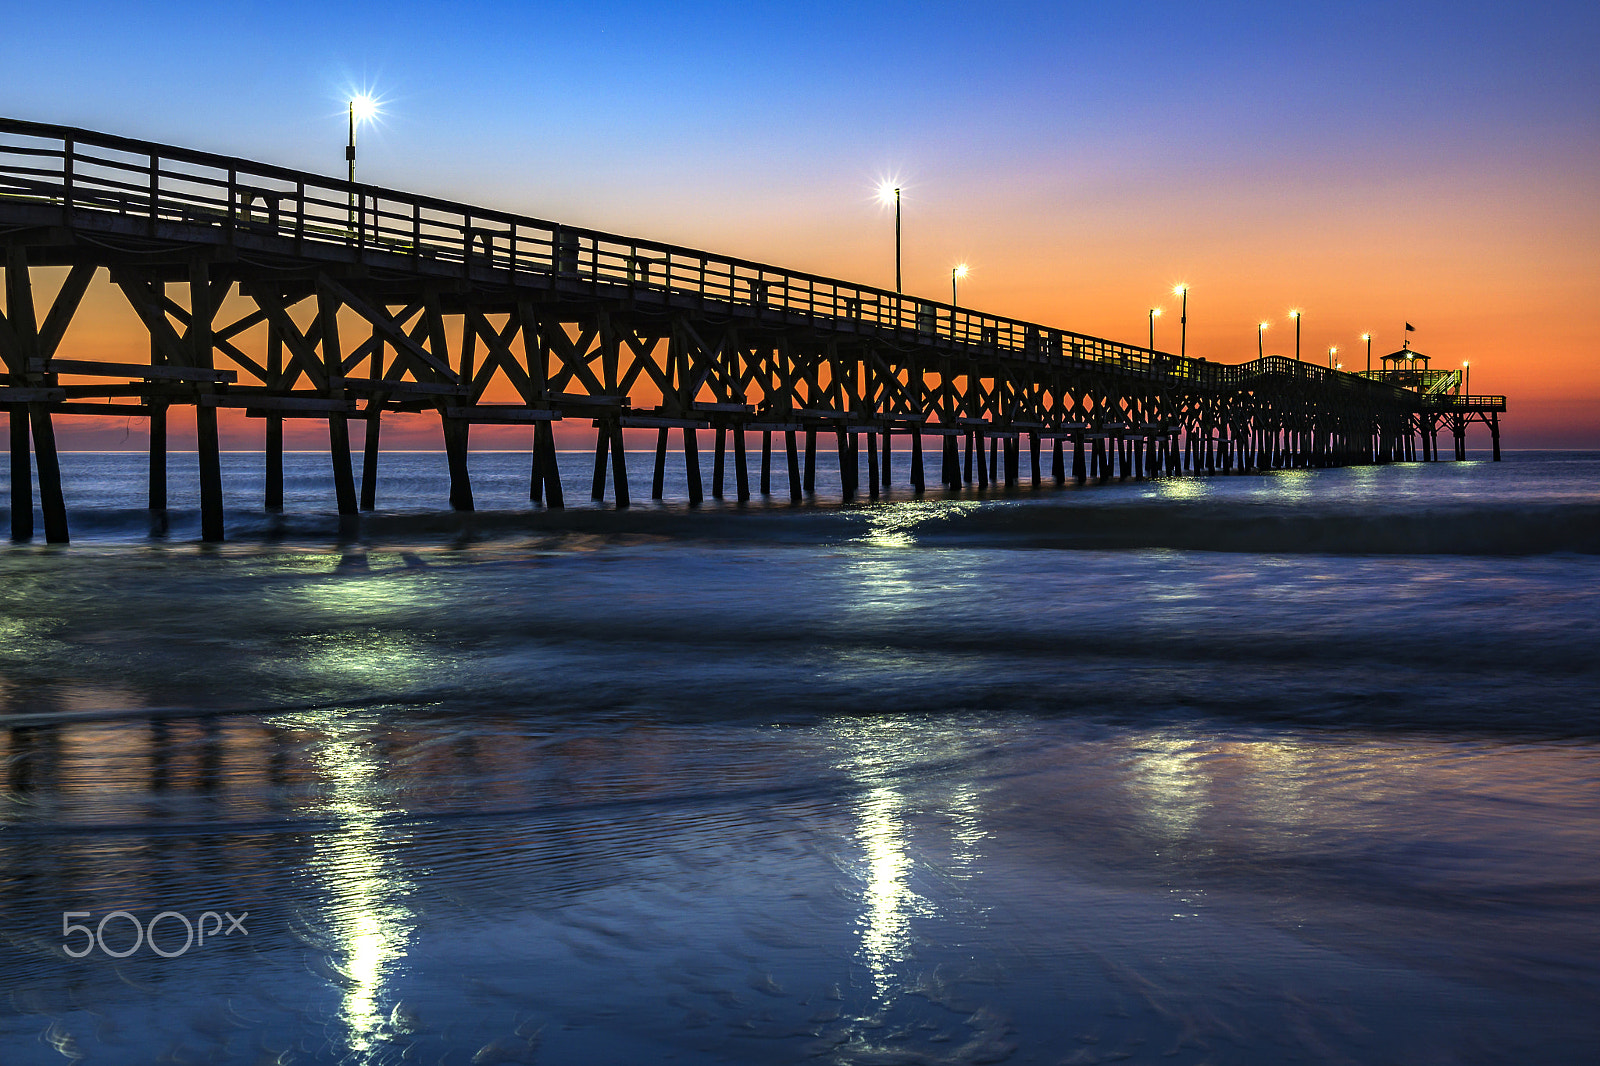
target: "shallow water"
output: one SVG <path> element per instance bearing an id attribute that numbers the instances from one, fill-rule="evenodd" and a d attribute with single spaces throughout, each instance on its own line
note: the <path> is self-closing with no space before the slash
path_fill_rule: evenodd
<path id="1" fill-rule="evenodd" d="M 1600 470 L 1593 456 L 1208 478 L 855 506 L 581 506 L 559 516 L 525 509 L 525 457 L 478 458 L 475 517 L 428 516 L 444 493 L 442 458 L 402 458 L 362 536 L 339 544 L 313 496 L 325 456 L 302 463 L 288 518 L 249 512 L 247 463 L 234 456 L 229 544 L 201 547 L 176 514 L 165 540 L 147 541 L 134 457 L 65 457 L 76 543 L 0 552 L 0 1062 L 1594 1062 L 1600 1043 L 1600 558 L 1585 546 Z M 247 932 L 216 936 L 168 959 L 132 933 L 160 913 L 247 912 Z M 83 958 L 62 925 L 110 920 Z M 184 943 L 181 919 L 153 937 L 169 954 Z"/>

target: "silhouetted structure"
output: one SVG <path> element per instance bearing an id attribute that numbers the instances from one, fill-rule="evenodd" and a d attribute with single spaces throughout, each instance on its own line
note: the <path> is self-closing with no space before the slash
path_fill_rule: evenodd
<path id="1" fill-rule="evenodd" d="M 216 410 L 234 407 L 266 420 L 267 508 L 282 508 L 282 427 L 285 417 L 327 420 L 339 513 L 373 508 L 382 413 L 435 410 L 442 421 L 455 509 L 473 508 L 466 458 L 471 424 L 527 424 L 533 440 L 530 498 L 562 506 L 551 422 L 579 415 L 598 430 L 591 496 L 603 499 L 608 471 L 618 507 L 630 499 L 621 429 L 657 430 L 653 495 L 660 497 L 671 430 L 681 430 L 692 502 L 702 498 L 695 429 L 718 431 L 713 494 L 723 493 L 725 448 L 731 435 L 738 499 L 750 496 L 745 435 L 761 432 L 760 492 L 770 492 L 773 434 L 782 434 L 791 496 L 812 490 L 818 433 L 832 434 L 846 499 L 860 495 L 861 437 L 866 437 L 867 496 L 890 484 L 893 438 L 910 443 L 909 485 L 925 489 L 923 438 L 941 440 L 939 483 L 1018 484 L 1022 441 L 1028 442 L 1031 484 L 1041 483 L 1041 444 L 1050 443 L 1053 481 L 1388 461 L 1433 456 L 1439 419 L 1454 427 L 1460 457 L 1466 418 L 1504 410 L 1504 398 L 1433 395 L 1276 356 L 1234 366 L 1209 363 L 808 274 L 205 153 L 56 126 L 0 119 L 0 220 L 5 252 L 6 308 L 0 343 L 8 373 L 0 397 L 10 414 L 13 537 L 31 537 L 30 432 L 48 541 L 68 539 L 51 418 L 57 412 L 150 418 L 150 508 L 166 509 L 166 417 L 173 404 L 197 409 L 203 537 L 224 536 Z M 120 289 L 150 335 L 149 363 L 78 362 L 54 357 L 81 298 L 100 269 Z M 47 312 L 36 312 L 30 272 L 37 267 L 71 268 Z M 353 472 L 348 423 L 366 423 L 360 494 Z M 513 405 L 482 402 L 497 378 L 521 399 Z M 230 296 L 248 301 L 239 315 L 221 314 Z"/>

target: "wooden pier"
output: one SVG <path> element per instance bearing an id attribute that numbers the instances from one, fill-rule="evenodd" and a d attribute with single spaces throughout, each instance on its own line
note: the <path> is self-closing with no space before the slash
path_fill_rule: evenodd
<path id="1" fill-rule="evenodd" d="M 950 489 L 1135 477 L 1437 459 L 1439 430 L 1451 432 L 1459 460 L 1470 421 L 1489 426 L 1497 459 L 1504 397 L 1433 393 L 1277 356 L 1225 366 L 772 266 L 232 158 L 59 126 L 0 119 L 0 230 L 5 278 L 0 401 L 10 416 L 12 538 L 33 537 L 32 464 L 36 463 L 46 541 L 70 538 L 51 417 L 60 414 L 149 418 L 149 507 L 167 509 L 166 424 L 172 406 L 193 408 L 197 427 L 203 538 L 224 538 L 217 411 L 235 408 L 266 423 L 265 507 L 282 510 L 283 419 L 326 421 L 337 510 L 351 522 L 374 505 L 384 413 L 433 412 L 440 417 L 449 464 L 451 508 L 474 508 L 467 458 L 473 424 L 525 425 L 531 441 L 530 500 L 561 508 L 567 493 L 557 468 L 553 422 L 581 418 L 596 431 L 591 499 L 630 504 L 623 429 L 656 431 L 652 496 L 660 498 L 674 432 L 681 441 L 691 503 L 704 499 L 696 430 L 716 431 L 711 495 L 724 496 L 730 445 L 736 498 L 750 498 L 749 435 L 759 434 L 759 494 L 770 494 L 776 434 L 793 499 L 813 491 L 819 443 L 836 453 L 844 498 L 875 498 L 896 478 L 917 492 L 929 488 L 927 445 L 939 449 L 934 484 Z M 148 361 L 67 360 L 55 357 L 82 298 L 103 270 L 148 333 Z M 65 280 L 46 308 L 35 302 L 33 272 L 65 268 Z M 361 424 L 361 478 L 355 478 L 350 423 Z"/>

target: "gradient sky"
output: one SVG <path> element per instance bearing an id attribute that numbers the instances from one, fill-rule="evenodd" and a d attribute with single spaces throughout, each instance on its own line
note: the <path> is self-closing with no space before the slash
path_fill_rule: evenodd
<path id="1" fill-rule="evenodd" d="M 1600 4 L 1419 4 L 1007 4 L 93 4 L 12 5 L 0 51 L 1 112 L 11 117 L 65 123 L 335 174 L 343 171 L 344 101 L 361 86 L 386 100 L 381 123 L 362 132 L 361 180 L 888 286 L 893 284 L 892 219 L 872 200 L 875 182 L 892 174 L 904 184 L 906 289 L 947 300 L 951 264 L 971 263 L 962 304 L 1143 344 L 1148 308 L 1163 304 L 1157 347 L 1178 347 L 1171 285 L 1191 284 L 1189 354 L 1232 363 L 1255 356 L 1255 323 L 1269 319 L 1268 352 L 1292 353 L 1291 306 L 1305 310 L 1304 355 L 1320 359 L 1332 343 L 1361 360 L 1359 333 L 1372 330 L 1375 354 L 1399 347 L 1404 321 L 1415 323 L 1414 346 L 1448 368 L 1470 359 L 1472 392 L 1508 393 L 1507 445 L 1600 447 Z M 90 301 L 63 355 L 143 350 L 105 294 Z M 70 429 L 68 446 L 114 445 L 106 430 Z M 228 443 L 249 447 L 258 422 Z"/>

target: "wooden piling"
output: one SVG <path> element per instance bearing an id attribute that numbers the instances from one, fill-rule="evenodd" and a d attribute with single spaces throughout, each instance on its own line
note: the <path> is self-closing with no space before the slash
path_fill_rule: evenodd
<path id="1" fill-rule="evenodd" d="M 453 510 L 467 512 L 474 511 L 474 502 L 468 467 L 469 424 L 462 419 L 452 418 L 441 418 L 450 480 L 450 504 Z"/>
<path id="2" fill-rule="evenodd" d="M 347 415 L 335 414 L 328 419 L 330 448 L 338 513 L 342 516 L 352 516 L 358 514 L 358 500 L 353 475 L 351 451 Z"/>
<path id="3" fill-rule="evenodd" d="M 784 433 L 787 464 L 787 477 L 790 497 L 793 502 L 799 502 L 802 498 L 802 479 L 797 447 L 796 432 L 788 429 Z"/>
<path id="4" fill-rule="evenodd" d="M 196 410 L 196 432 L 200 484 L 202 540 L 209 542 L 219 542 L 225 539 L 217 408 L 199 405 Z M 212 365 L 213 353 L 211 326 L 216 308 L 213 301 L 208 265 L 203 259 L 189 264 L 189 280 L 191 315 L 188 334 L 188 356 L 195 367 L 208 368 Z"/>
<path id="5" fill-rule="evenodd" d="M 376 501 L 376 487 L 380 437 L 381 411 L 376 403 L 369 402 L 366 412 L 365 422 L 363 459 L 360 489 L 360 511 L 375 511 Z"/>
<path id="6" fill-rule="evenodd" d="M 804 430 L 805 437 L 804 442 L 805 446 L 803 488 L 806 494 L 813 494 L 815 490 L 816 452 L 816 431 L 814 427 L 809 427 Z"/>
<path id="7" fill-rule="evenodd" d="M 619 510 L 628 508 L 631 503 L 627 478 L 624 440 L 620 419 L 609 419 L 605 424 L 604 432 L 609 436 L 615 504 L 615 508 Z"/>
<path id="8" fill-rule="evenodd" d="M 925 491 L 925 484 L 923 454 L 923 447 L 921 427 L 917 425 L 912 432 L 912 453 L 910 478 L 912 488 L 919 493 Z"/>
<path id="9" fill-rule="evenodd" d="M 34 528 L 29 418 L 26 406 L 14 404 L 8 411 L 10 434 L 10 481 L 11 537 L 13 541 L 26 541 L 32 539 Z"/>
<path id="10" fill-rule="evenodd" d="M 1059 436 L 1053 440 L 1052 453 L 1052 479 L 1057 486 L 1063 486 L 1066 480 L 1063 442 Z"/>
<path id="11" fill-rule="evenodd" d="M 1073 438 L 1073 477 L 1076 484 L 1080 486 L 1085 485 L 1087 478 L 1087 473 L 1085 460 L 1084 441 L 1081 433 L 1074 433 Z"/>
<path id="12" fill-rule="evenodd" d="M 658 428 L 652 484 L 652 500 L 662 500 L 664 492 L 664 482 L 669 436 L 669 429 L 665 427 Z"/>
<path id="13" fill-rule="evenodd" d="M 1030 444 L 1031 478 L 1032 487 L 1037 488 L 1041 485 L 1041 466 L 1040 441 L 1038 433 L 1034 432 L 1029 435 Z"/>
<path id="14" fill-rule="evenodd" d="M 699 463 L 696 430 L 686 426 L 682 429 L 686 476 L 691 507 L 703 503 L 703 491 Z"/>
<path id="15" fill-rule="evenodd" d="M 532 428 L 532 438 L 530 456 L 530 483 L 529 496 L 530 502 L 537 503 L 542 501 L 544 484 L 544 466 L 541 436 L 539 432 L 539 423 L 535 423 Z"/>
<path id="16" fill-rule="evenodd" d="M 164 512 L 168 509 L 167 444 L 167 404 L 157 402 L 150 405 L 149 415 L 148 472 L 148 508 L 153 512 Z"/>
<path id="17" fill-rule="evenodd" d="M 543 493 L 547 507 L 561 510 L 564 506 L 564 495 L 559 473 L 558 456 L 554 440 L 553 427 L 549 421 L 541 421 L 535 424 L 536 456 L 541 465 L 541 478 Z"/>
<path id="18" fill-rule="evenodd" d="M 715 429 L 715 442 L 712 487 L 712 496 L 716 499 L 722 499 L 724 495 L 724 475 L 726 440 L 726 430 L 724 426 L 718 425 Z"/>
<path id="19" fill-rule="evenodd" d="M 223 515 L 218 424 L 216 408 L 200 407 L 196 409 L 196 427 L 201 503 L 202 541 L 219 542 L 224 539 L 224 519 Z"/>
<path id="20" fill-rule="evenodd" d="M 264 509 L 269 512 L 282 512 L 284 504 L 284 451 L 283 430 L 284 420 L 281 416 L 268 413 L 265 422 L 265 466 Z M 277 325 L 269 321 L 267 339 L 267 367 L 269 384 L 276 388 L 283 372 L 283 341 Z M 158 347 L 152 340 L 152 365 L 156 365 L 159 354 Z M 165 441 L 165 411 L 162 415 L 162 436 Z M 155 460 L 152 441 L 152 465 Z M 163 455 L 162 464 L 164 477 L 165 459 Z M 155 423 L 152 414 L 152 428 Z"/>
<path id="21" fill-rule="evenodd" d="M 6 246 L 5 261 L 7 368 L 26 381 L 32 373 L 31 362 L 48 354 L 41 347 L 26 251 L 20 243 Z M 28 403 L 25 416 L 32 429 L 33 456 L 35 460 L 40 504 L 47 543 L 67 543 L 69 539 L 64 497 L 50 409 L 44 402 Z M 31 502 L 28 511 L 29 534 L 31 538 Z M 24 453 L 27 446 L 25 437 L 22 442 Z"/>
<path id="22" fill-rule="evenodd" d="M 984 434 L 981 429 L 975 430 L 974 449 L 977 454 L 976 470 L 978 477 L 978 486 L 980 490 L 986 490 L 992 482 L 989 473 Z"/>
<path id="23" fill-rule="evenodd" d="M 877 435 L 870 432 L 867 436 L 867 443 L 869 498 L 876 499 L 880 496 L 879 473 L 879 463 L 877 447 Z"/>
<path id="24" fill-rule="evenodd" d="M 743 426 L 734 426 L 733 431 L 736 486 L 737 500 L 746 503 L 750 498 L 750 492 L 745 433 Z"/>
<path id="25" fill-rule="evenodd" d="M 843 500 L 852 500 L 855 495 L 855 487 L 850 468 L 854 465 L 849 442 L 849 435 L 843 429 L 836 431 L 836 442 L 839 464 L 839 473 Z"/>
<path id="26" fill-rule="evenodd" d="M 760 477 L 760 493 L 764 496 L 771 495 L 771 458 L 772 432 L 768 430 L 762 430 L 762 439 L 761 468 Z"/>
<path id="27" fill-rule="evenodd" d="M 607 463 L 611 439 L 605 425 L 596 423 L 596 440 L 591 485 L 591 500 L 598 502 L 604 500 L 604 490 L 607 473 Z"/>

